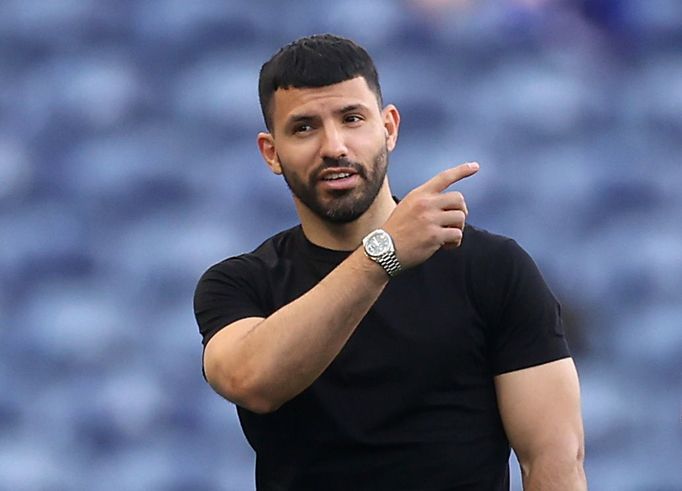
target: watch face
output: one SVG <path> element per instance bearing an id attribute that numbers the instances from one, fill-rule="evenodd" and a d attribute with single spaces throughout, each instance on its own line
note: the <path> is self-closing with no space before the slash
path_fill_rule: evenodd
<path id="1" fill-rule="evenodd" d="M 368 253 L 372 256 L 378 256 L 384 254 L 390 250 L 390 240 L 388 234 L 383 232 L 379 232 L 370 236 L 366 244 L 366 249 Z"/>

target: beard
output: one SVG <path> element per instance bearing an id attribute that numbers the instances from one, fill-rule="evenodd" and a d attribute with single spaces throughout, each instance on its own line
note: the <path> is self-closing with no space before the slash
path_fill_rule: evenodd
<path id="1" fill-rule="evenodd" d="M 280 160 L 283 177 L 293 195 L 297 198 L 308 208 L 319 217 L 327 221 L 340 224 L 352 222 L 364 214 L 372 204 L 377 196 L 387 173 L 388 159 L 388 150 L 385 143 L 371 161 L 373 165 L 369 168 L 359 163 L 343 158 L 336 159 L 326 158 L 311 174 L 307 183 L 296 174 L 288 172 L 286 163 Z M 326 191 L 332 198 L 326 200 L 321 196 L 317 185 L 320 173 L 326 169 L 335 167 L 352 168 L 361 179 L 361 184 L 354 189 L 334 190 Z"/>

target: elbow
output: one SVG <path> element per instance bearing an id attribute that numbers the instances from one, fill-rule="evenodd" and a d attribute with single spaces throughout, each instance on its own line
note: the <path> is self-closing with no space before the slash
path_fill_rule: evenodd
<path id="1" fill-rule="evenodd" d="M 267 390 L 257 378 L 251 374 L 227 373 L 221 370 L 221 373 L 212 377 L 207 373 L 208 382 L 216 392 L 223 397 L 234 404 L 251 412 L 262 415 L 274 412 L 286 401 L 281 401 L 277 399 L 271 391 Z"/>
<path id="2" fill-rule="evenodd" d="M 283 403 L 278 401 L 271 397 L 267 397 L 254 390 L 243 390 L 238 393 L 232 402 L 233 402 L 240 407 L 256 414 L 263 415 L 273 413 L 279 409 Z"/>
<path id="3" fill-rule="evenodd" d="M 578 446 L 576 457 L 578 463 L 581 469 L 583 468 L 585 457 L 585 451 L 584 444 L 581 442 Z"/>
<path id="4" fill-rule="evenodd" d="M 525 485 L 524 489 L 534 490 L 539 489 L 560 489 L 587 490 L 587 483 L 584 468 L 584 446 L 580 444 L 573 445 L 569 444 L 545 449 L 530 456 L 523 456 L 517 453 Z M 555 487 L 547 486 L 549 482 L 556 483 Z"/>
<path id="5" fill-rule="evenodd" d="M 578 474 L 585 475 L 583 470 L 585 455 L 585 450 L 583 441 L 581 439 L 568 447 L 565 452 L 564 461 L 567 469 L 576 471 Z"/>
<path id="6" fill-rule="evenodd" d="M 267 401 L 253 401 L 248 405 L 239 405 L 242 407 L 256 414 L 263 415 L 274 413 L 281 405 L 277 404 Z"/>

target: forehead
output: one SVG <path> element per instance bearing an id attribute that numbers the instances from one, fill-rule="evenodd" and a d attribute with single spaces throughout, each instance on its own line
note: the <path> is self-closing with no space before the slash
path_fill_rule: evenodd
<path id="1" fill-rule="evenodd" d="M 338 83 L 321 87 L 276 89 L 273 99 L 273 118 L 275 124 L 284 122 L 293 115 L 308 114 L 312 116 L 319 115 L 347 105 L 359 104 L 378 109 L 378 102 L 375 94 L 369 87 L 363 77 L 358 77 Z"/>

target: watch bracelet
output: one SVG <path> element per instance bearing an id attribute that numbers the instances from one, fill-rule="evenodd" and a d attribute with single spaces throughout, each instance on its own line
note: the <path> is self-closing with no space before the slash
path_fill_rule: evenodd
<path id="1" fill-rule="evenodd" d="M 377 260 L 390 277 L 394 277 L 398 275 L 402 270 L 401 265 L 396 256 L 395 252 L 394 252 Z"/>

